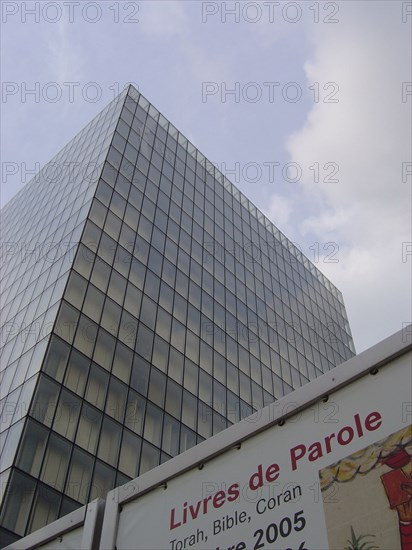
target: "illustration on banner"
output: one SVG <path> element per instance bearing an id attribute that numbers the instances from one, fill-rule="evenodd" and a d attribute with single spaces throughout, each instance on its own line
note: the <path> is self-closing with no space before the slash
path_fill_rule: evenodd
<path id="1" fill-rule="evenodd" d="M 412 550 L 412 424 L 393 434 L 319 471 L 319 476 L 330 548 L 341 548 L 345 550 L 383 550 L 389 548 L 404 550 Z"/>

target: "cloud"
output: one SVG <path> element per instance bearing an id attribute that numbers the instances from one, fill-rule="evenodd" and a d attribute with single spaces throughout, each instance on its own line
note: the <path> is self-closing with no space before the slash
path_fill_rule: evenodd
<path id="1" fill-rule="evenodd" d="M 339 263 L 319 266 L 343 292 L 358 351 L 402 328 L 402 323 L 411 320 L 410 297 L 410 269 L 412 257 L 402 257 L 402 244 L 411 240 L 410 183 L 402 182 L 402 163 L 410 161 L 411 141 L 411 97 L 408 103 L 402 103 L 402 83 L 410 80 L 410 32 L 408 26 L 402 23 L 399 2 L 341 2 L 340 24 L 317 26 L 313 38 L 314 51 L 305 66 L 308 83 L 319 82 L 319 102 L 313 105 L 303 126 L 290 137 L 287 144 L 291 160 L 309 166 L 316 160 L 321 168 L 330 161 L 338 166 L 338 183 L 317 182 L 308 174 L 303 182 L 305 197 L 317 210 L 310 209 L 300 226 L 301 235 L 310 234 L 324 242 L 332 236 L 341 244 Z M 324 103 L 325 93 L 337 90 L 338 103 Z M 323 86 L 331 82 L 336 83 L 323 91 Z"/>
<path id="2" fill-rule="evenodd" d="M 48 74 L 53 76 L 56 82 L 62 85 L 65 82 L 80 82 L 84 75 L 85 56 L 79 48 L 80 40 L 77 42 L 73 27 L 64 17 L 55 24 L 55 33 L 50 33 L 47 43 L 49 54 L 49 67 Z"/>
<path id="3" fill-rule="evenodd" d="M 287 198 L 283 196 L 279 195 L 272 195 L 268 207 L 262 212 L 283 232 L 287 235 L 291 233 L 287 230 L 289 223 L 290 219 L 293 209 L 292 202 Z"/>
<path id="4" fill-rule="evenodd" d="M 172 3 L 168 0 L 159 0 L 154 2 L 145 2 L 140 6 L 139 17 L 141 24 L 141 29 L 146 35 L 152 39 L 160 40 L 169 39 L 174 36 L 181 34 L 186 29 L 189 24 L 186 13 L 183 1 L 174 0 Z"/>
<path id="5" fill-rule="evenodd" d="M 338 233 L 343 230 L 350 224 L 352 223 L 355 218 L 359 213 L 355 207 L 341 210 L 337 209 L 334 211 L 323 213 L 313 217 L 308 217 L 301 223 L 300 228 L 302 234 L 305 235 L 312 233 L 317 234 L 330 234 Z"/>

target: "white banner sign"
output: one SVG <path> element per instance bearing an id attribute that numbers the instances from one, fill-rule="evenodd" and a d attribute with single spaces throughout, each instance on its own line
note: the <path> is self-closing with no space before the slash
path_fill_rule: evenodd
<path id="1" fill-rule="evenodd" d="M 318 550 L 369 547 L 406 550 L 412 539 L 411 359 L 407 354 L 382 367 L 376 375 L 367 375 L 331 395 L 328 402 L 314 405 L 288 419 L 283 426 L 274 426 L 243 442 L 240 449 L 233 449 L 207 462 L 201 470 L 196 468 L 169 481 L 166 488 L 157 488 L 124 506 L 119 517 L 116 545 L 118 550 L 131 548 L 160 550 L 207 549 L 226 550 L 263 549 Z M 272 410 L 278 413 L 275 403 Z"/>

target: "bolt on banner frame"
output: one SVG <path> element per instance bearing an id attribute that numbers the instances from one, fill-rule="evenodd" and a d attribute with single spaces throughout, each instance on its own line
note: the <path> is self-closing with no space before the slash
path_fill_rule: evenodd
<path id="1" fill-rule="evenodd" d="M 412 452 L 405 451 L 412 411 L 411 324 L 395 334 L 251 416 L 132 481 L 108 493 L 101 537 L 100 550 L 129 548 L 183 550 L 187 548 L 242 550 L 248 548 L 285 548 L 293 550 L 326 550 L 330 540 L 348 540 L 374 543 L 374 532 L 359 532 L 359 525 L 372 520 L 350 516 L 352 505 L 346 493 L 348 487 L 362 498 L 363 493 L 378 494 L 383 524 L 388 518 L 392 522 L 389 527 L 401 541 L 400 550 L 408 549 L 412 535 Z M 339 526 L 333 504 L 333 493 L 341 491 L 340 503 L 345 509 Z M 266 490 L 272 491 L 264 498 L 257 499 Z M 327 517 L 335 513 L 332 523 Z"/>

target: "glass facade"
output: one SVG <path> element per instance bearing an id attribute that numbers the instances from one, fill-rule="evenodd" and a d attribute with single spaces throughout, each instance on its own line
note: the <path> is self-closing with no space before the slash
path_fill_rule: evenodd
<path id="1" fill-rule="evenodd" d="M 58 180 L 39 174 L 3 209 L 2 218 L 6 230 L 2 304 L 4 322 L 2 341 L 2 487 L 6 486 L 0 520 L 6 544 L 46 524 L 195 445 L 351 357 L 355 353 L 341 294 L 196 148 L 133 87 L 128 88 L 58 154 L 53 163 L 62 168 Z"/>

